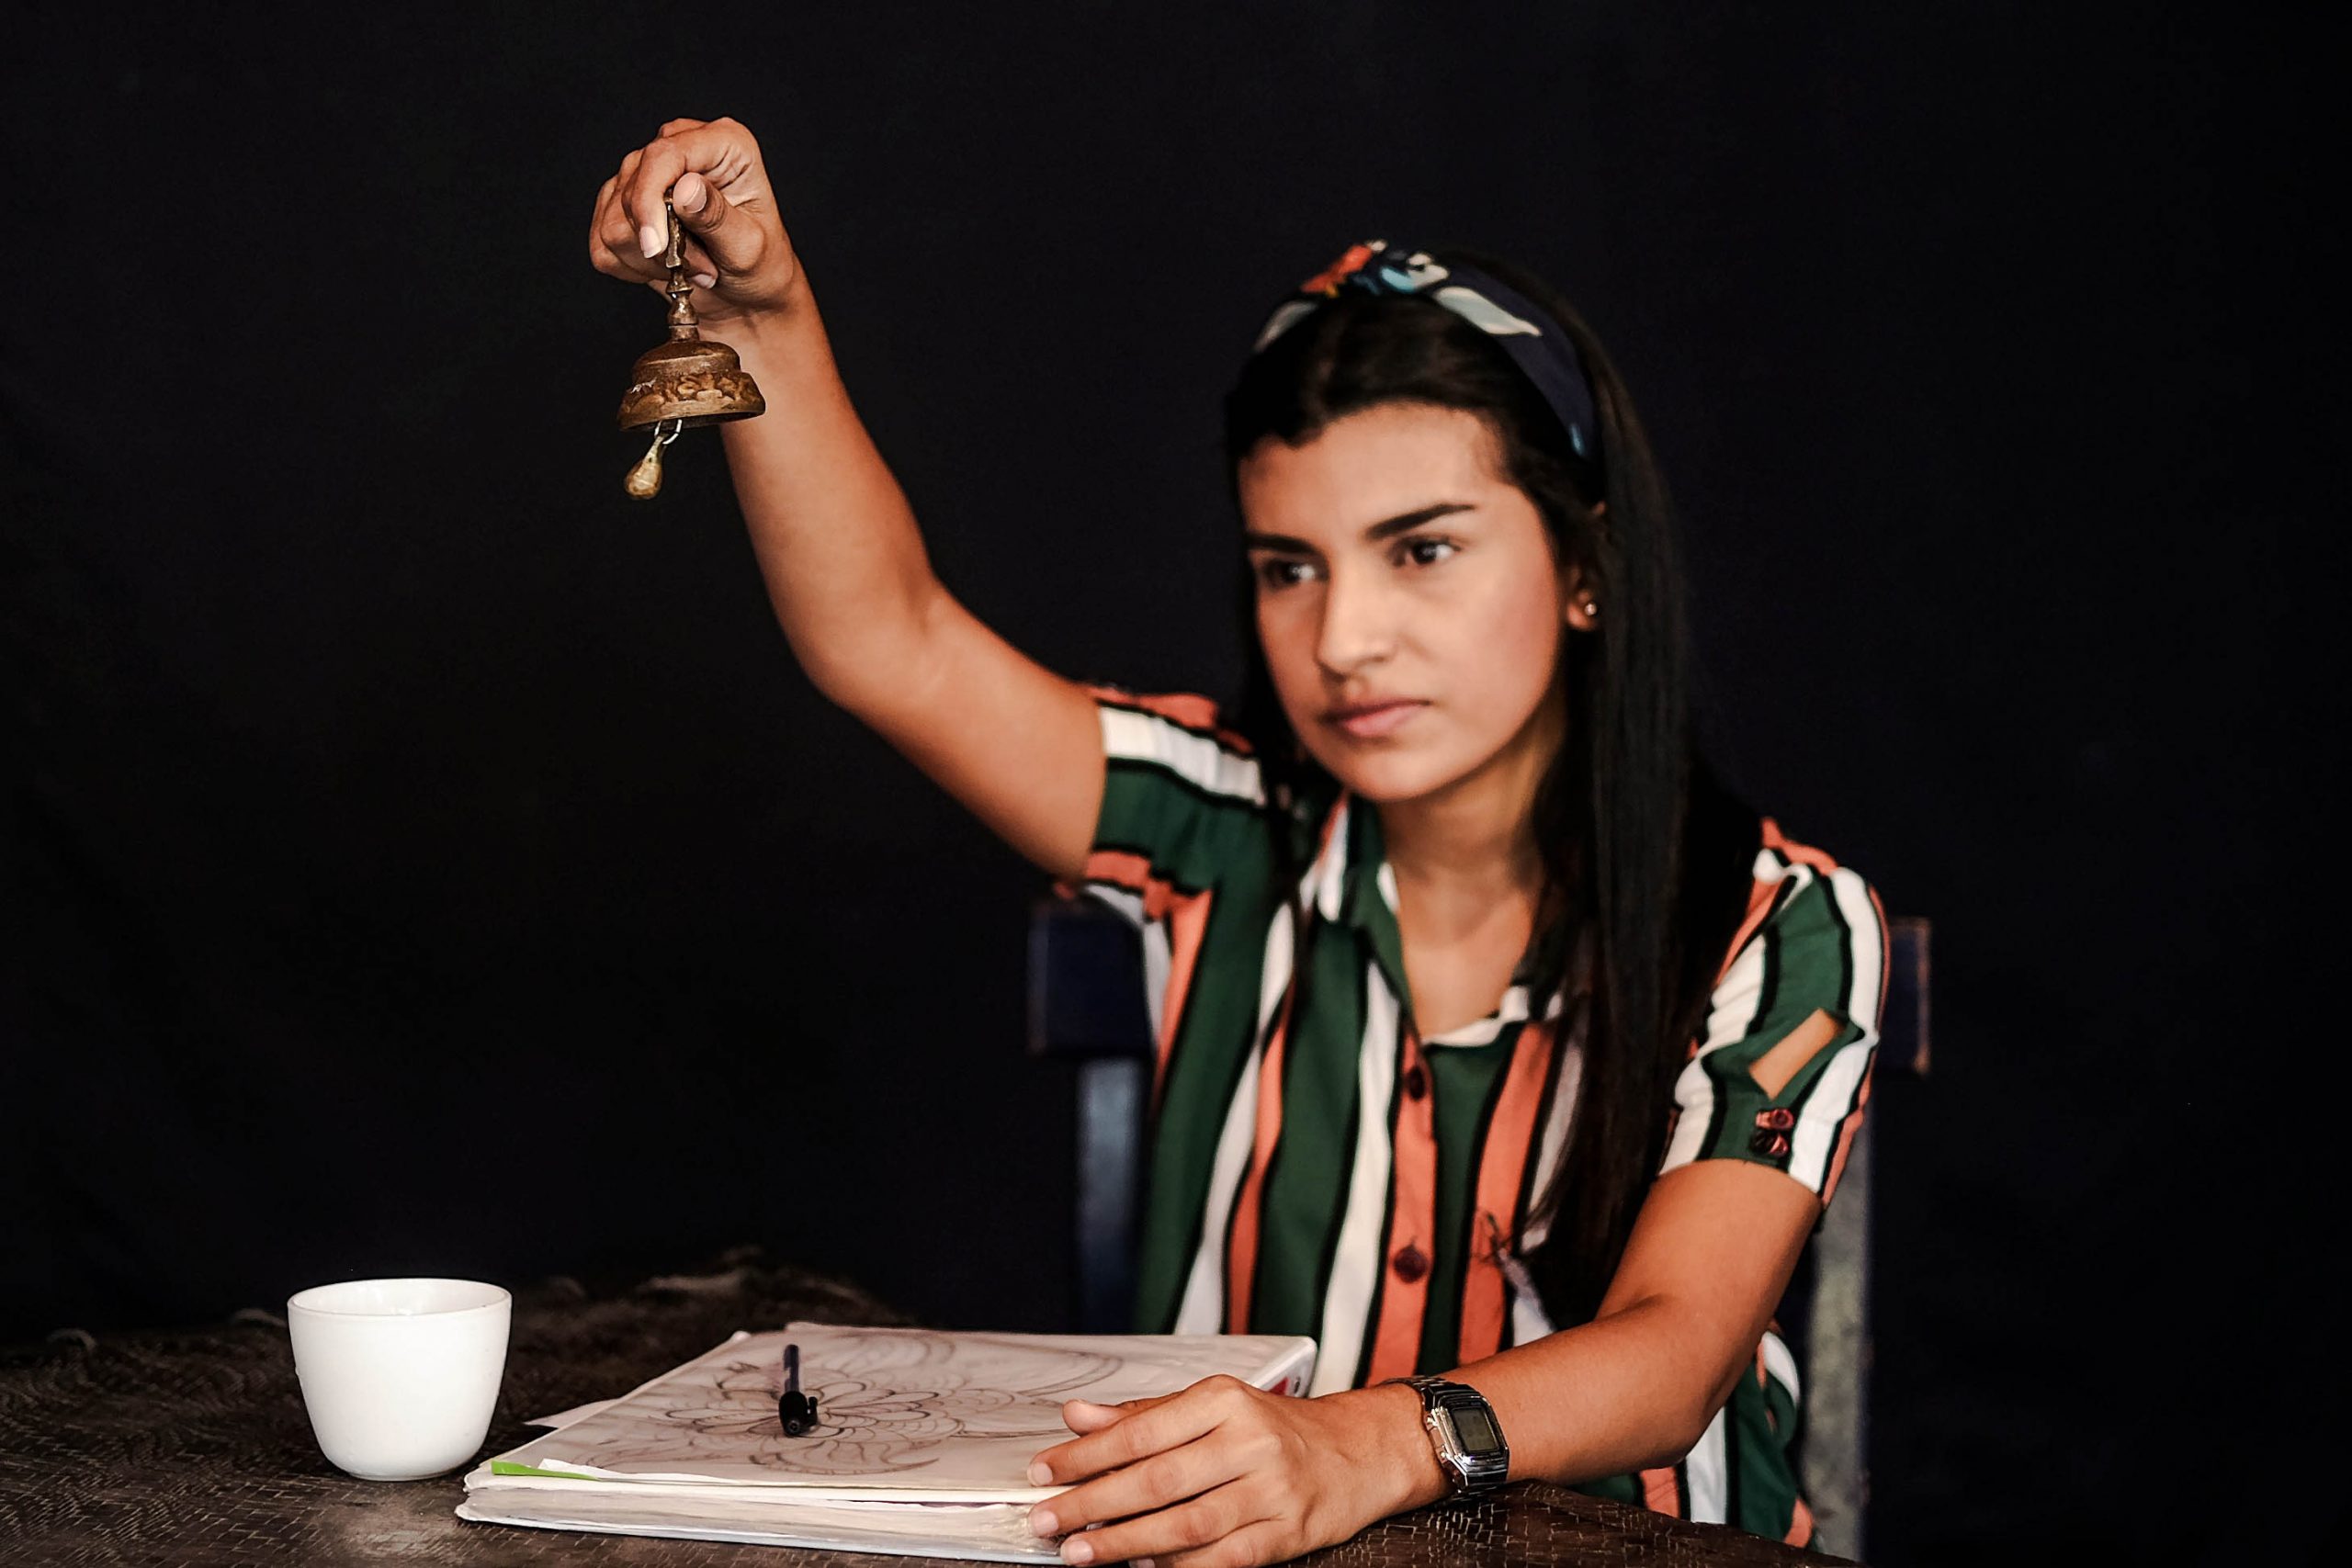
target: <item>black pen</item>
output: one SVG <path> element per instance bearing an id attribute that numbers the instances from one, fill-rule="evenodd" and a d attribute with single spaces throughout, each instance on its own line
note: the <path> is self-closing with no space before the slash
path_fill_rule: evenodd
<path id="1" fill-rule="evenodd" d="M 787 1343 L 784 1351 L 784 1389 L 778 1402 L 780 1422 L 785 1435 L 794 1437 L 805 1435 L 819 1424 L 816 1396 L 802 1393 L 800 1387 L 798 1346 Z"/>

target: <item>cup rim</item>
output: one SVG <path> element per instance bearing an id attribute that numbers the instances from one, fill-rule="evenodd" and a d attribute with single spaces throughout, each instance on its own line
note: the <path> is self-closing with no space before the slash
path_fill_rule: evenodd
<path id="1" fill-rule="evenodd" d="M 420 1276 L 330 1281 L 297 1292 L 288 1299 L 288 1315 L 299 1313 L 318 1316 L 359 1319 L 453 1317 L 500 1310 L 511 1306 L 512 1294 L 504 1288 L 487 1281 L 444 1277 Z M 466 1285 L 494 1292 L 492 1299 L 464 1306 L 424 1308 L 404 1312 L 324 1306 L 307 1299 L 366 1285 Z"/>

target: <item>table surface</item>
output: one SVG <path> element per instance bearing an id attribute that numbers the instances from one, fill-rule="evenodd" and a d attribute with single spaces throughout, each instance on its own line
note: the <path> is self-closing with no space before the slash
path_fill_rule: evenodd
<path id="1" fill-rule="evenodd" d="M 934 1560 L 473 1525 L 455 1517 L 460 1478 L 399 1483 L 357 1482 L 334 1470 L 318 1451 L 303 1411 L 283 1324 L 257 1313 L 218 1327 L 191 1332 L 59 1337 L 44 1347 L 0 1356 L 0 1560 L 46 1564 L 414 1563 L 760 1564 L 767 1568 L 897 1568 Z M 523 1420 L 625 1392 L 741 1329 L 797 1320 L 901 1325 L 911 1321 L 852 1288 L 806 1272 L 733 1258 L 713 1273 L 660 1279 L 601 1298 L 565 1280 L 517 1293 L 506 1375 L 486 1451 L 503 1451 L 537 1434 Z M 1352 1568 L 1393 1564 L 1815 1565 L 1840 1562 L 1717 1526 L 1695 1524 L 1532 1482 L 1471 1506 L 1431 1508 L 1389 1520 L 1304 1562 Z"/>

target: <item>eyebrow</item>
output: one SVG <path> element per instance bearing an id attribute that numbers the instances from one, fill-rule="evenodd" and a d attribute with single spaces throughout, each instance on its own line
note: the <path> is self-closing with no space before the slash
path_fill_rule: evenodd
<path id="1" fill-rule="evenodd" d="M 1408 532 L 1435 519 L 1453 513 L 1475 510 L 1474 503 L 1458 502 L 1437 503 L 1374 523 L 1363 530 L 1366 542 L 1378 543 Z M 1315 547 L 1297 537 L 1246 529 L 1242 537 L 1245 548 L 1315 553 Z"/>

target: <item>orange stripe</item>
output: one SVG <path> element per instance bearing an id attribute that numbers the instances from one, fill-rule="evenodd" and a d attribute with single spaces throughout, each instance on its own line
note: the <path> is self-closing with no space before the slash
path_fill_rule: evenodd
<path id="1" fill-rule="evenodd" d="M 1250 1163 L 1232 1216 L 1227 1268 L 1226 1332 L 1247 1334 L 1253 1290 L 1264 1180 L 1281 1123 L 1283 1067 L 1291 1019 L 1289 998 L 1295 995 L 1295 969 L 1291 987 L 1285 995 L 1283 1012 L 1266 1049 L 1260 1071 L 1255 1133 Z"/>
<path id="2" fill-rule="evenodd" d="M 1310 916 L 1293 931 L 1288 979 L 1283 996 L 1280 1019 L 1269 1042 L 1261 1062 L 1251 1159 L 1233 1213 L 1228 1250 L 1226 1315 L 1227 1332 L 1248 1333 L 1265 1175 L 1280 1129 L 1282 1108 L 1282 1071 L 1295 998 L 1299 966 L 1308 961 L 1314 921 Z M 1315 863 L 1319 868 L 1347 802 L 1343 795 L 1324 824 Z"/>
<path id="3" fill-rule="evenodd" d="M 1477 1182 L 1473 1236 L 1464 1292 L 1459 1351 L 1462 1364 L 1478 1360 L 1498 1352 L 1505 1325 L 1506 1280 L 1486 1224 L 1491 1216 L 1496 1235 L 1507 1244 L 1516 1241 L 1512 1224 L 1549 1068 L 1555 1025 L 1532 1020 L 1521 1028 L 1505 1083 L 1487 1128 Z"/>
<path id="4" fill-rule="evenodd" d="M 1153 1097 L 1156 1108 L 1202 945 L 1214 891 L 1207 889 L 1174 900 L 1167 922 L 1170 946 L 1170 970 L 1162 1007 L 1160 1035 L 1155 1070 Z"/>
<path id="5" fill-rule="evenodd" d="M 1679 1517 L 1682 1515 L 1676 1467 L 1669 1466 L 1638 1472 L 1638 1478 L 1643 1489 L 1645 1505 L 1650 1510 Z"/>
<path id="6" fill-rule="evenodd" d="M 1088 686 L 1084 689 L 1096 700 L 1153 713 L 1191 729 L 1210 733 L 1225 746 L 1248 755 L 1252 751 L 1246 739 L 1221 726 L 1218 705 L 1207 697 L 1190 694 L 1135 694 L 1106 686 Z"/>
<path id="7" fill-rule="evenodd" d="M 1780 883 L 1758 879 L 1752 883 L 1747 910 L 1733 940 L 1727 948 L 1714 982 L 1720 987 L 1737 957 L 1765 921 L 1780 888 Z M 1691 1049 L 1694 1055 L 1700 1043 L 1694 1040 Z"/>
<path id="8" fill-rule="evenodd" d="M 1825 874 L 1839 869 L 1837 862 L 1823 851 L 1788 839 L 1784 836 L 1774 819 L 1767 818 L 1762 820 L 1763 846 L 1779 852 L 1793 863 L 1804 864 Z"/>
<path id="9" fill-rule="evenodd" d="M 1788 1531 L 1784 1537 L 1785 1543 L 1799 1547 L 1810 1545 L 1815 1530 L 1815 1518 L 1804 1499 L 1800 1496 L 1793 1500 L 1792 1518 Z"/>
<path id="10" fill-rule="evenodd" d="M 1418 1099 L 1407 1096 L 1397 1115 L 1392 1174 L 1393 1213 L 1381 1264 L 1385 1270 L 1369 1376 L 1372 1382 L 1416 1372 L 1425 1313 L 1430 1258 L 1433 1245 L 1436 1162 L 1432 1097 L 1426 1094 Z M 1408 1030 L 1404 1046 L 1404 1071 L 1428 1073 L 1419 1041 Z M 1393 1260 L 1408 1247 L 1419 1252 L 1425 1265 L 1410 1281 L 1397 1273 Z"/>
<path id="11" fill-rule="evenodd" d="M 1102 882 L 1140 894 L 1146 891 L 1152 878 L 1150 861 L 1144 855 L 1125 851 L 1098 850 L 1089 855 L 1082 874 L 1083 882 Z"/>

